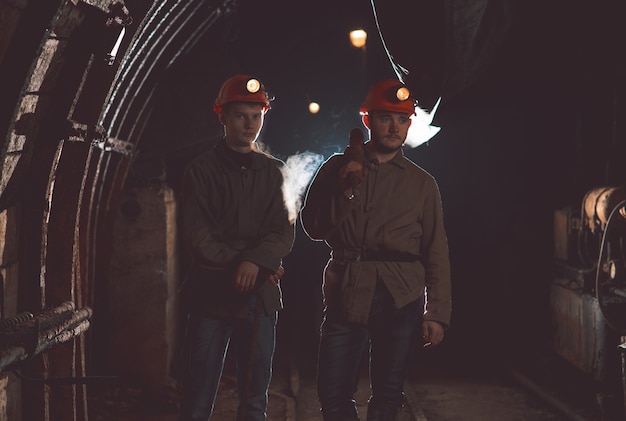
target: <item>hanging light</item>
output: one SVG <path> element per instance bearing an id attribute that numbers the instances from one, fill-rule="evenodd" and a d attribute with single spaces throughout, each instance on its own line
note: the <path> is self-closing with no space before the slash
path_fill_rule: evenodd
<path id="1" fill-rule="evenodd" d="M 350 40 L 353 46 L 357 48 L 362 48 L 365 46 L 367 37 L 367 32 L 362 29 L 355 29 L 357 30 L 352 30 L 349 35 L 350 36 Z"/>
<path id="2" fill-rule="evenodd" d="M 320 108 L 320 105 L 316 102 L 310 102 L 309 107 L 308 106 L 310 114 L 315 114 L 319 112 Z"/>

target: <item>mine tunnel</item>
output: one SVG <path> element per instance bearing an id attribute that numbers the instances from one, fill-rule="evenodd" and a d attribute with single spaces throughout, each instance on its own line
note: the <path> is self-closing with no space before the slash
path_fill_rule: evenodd
<path id="1" fill-rule="evenodd" d="M 179 386 L 179 362 L 185 315 L 180 289 L 190 263 L 179 238 L 180 181 L 187 162 L 220 140 L 224 131 L 212 109 L 220 84 L 232 74 L 248 73 L 262 80 L 275 97 L 258 141 L 287 164 L 306 156 L 310 166 L 297 167 L 304 187 L 322 161 L 346 148 L 350 130 L 361 125 L 358 109 L 371 83 L 384 78 L 403 78 L 440 131 L 420 146 L 405 146 L 403 153 L 434 176 L 441 190 L 452 269 L 452 321 L 445 340 L 435 351 L 416 349 L 417 371 L 427 365 L 429 379 L 499 373 L 555 407 L 556 419 L 624 420 L 626 329 L 626 185 L 626 113 L 622 101 L 626 93 L 624 3 L 619 1 L 507 0 L 349 0 L 312 2 L 236 0 L 0 0 L 0 127 L 3 137 L 0 165 L 0 421 L 63 421 L 97 419 L 175 420 Z M 309 240 L 297 220 L 294 250 L 284 259 L 283 306 L 279 318 L 274 372 L 280 393 L 293 406 L 291 415 L 278 419 L 321 420 L 301 414 L 314 361 L 322 312 L 321 277 L 330 252 L 326 243 Z M 154 398 L 151 418 L 103 418 L 95 412 L 105 400 L 122 405 L 129 389 Z M 540 419 L 490 417 L 466 407 L 447 419 L 418 398 L 412 420 Z M 365 46 L 351 45 L 349 33 L 357 28 L 368 34 Z M 451 411 L 463 398 L 444 404 Z M 311 102 L 320 105 L 316 113 L 309 112 Z"/>

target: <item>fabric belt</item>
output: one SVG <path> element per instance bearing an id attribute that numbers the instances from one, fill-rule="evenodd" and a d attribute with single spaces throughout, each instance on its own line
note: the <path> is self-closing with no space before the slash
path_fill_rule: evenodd
<path id="1" fill-rule="evenodd" d="M 382 261 L 405 262 L 413 262 L 421 260 L 419 256 L 406 252 L 397 252 L 375 251 L 352 250 L 348 249 L 344 250 L 340 250 L 332 249 L 332 259 L 355 261 Z"/>

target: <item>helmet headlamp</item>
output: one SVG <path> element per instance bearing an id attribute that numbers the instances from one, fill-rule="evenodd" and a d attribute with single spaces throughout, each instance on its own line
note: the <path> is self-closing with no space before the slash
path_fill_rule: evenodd
<path id="1" fill-rule="evenodd" d="M 402 113 L 410 115 L 415 114 L 416 101 L 412 96 L 408 87 L 400 81 L 392 79 L 379 81 L 371 87 L 360 109 L 361 114 L 367 114 L 371 111 L 376 110 L 383 110 Z"/>
<path id="2" fill-rule="evenodd" d="M 273 95 L 269 94 L 263 84 L 257 79 L 249 75 L 244 75 L 240 74 L 227 79 L 222 85 L 214 104 L 214 111 L 219 114 L 223 109 L 223 105 L 232 102 L 248 102 L 259 103 L 263 105 L 265 112 L 270 108 L 270 102 L 274 99 Z"/>
<path id="3" fill-rule="evenodd" d="M 408 88 L 404 87 L 399 87 L 396 91 L 396 98 L 400 101 L 404 101 L 408 100 L 410 96 L 410 92 Z"/>
<path id="4" fill-rule="evenodd" d="M 252 78 L 246 82 L 246 88 L 249 93 L 254 93 L 258 92 L 261 87 L 261 86 L 260 82 L 256 79 Z"/>

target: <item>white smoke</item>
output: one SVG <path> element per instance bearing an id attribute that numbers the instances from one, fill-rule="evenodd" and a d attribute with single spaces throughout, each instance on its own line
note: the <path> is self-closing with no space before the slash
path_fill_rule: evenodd
<path id="1" fill-rule="evenodd" d="M 435 117 L 435 113 L 440 103 L 441 98 L 439 98 L 430 113 L 427 112 L 418 106 L 415 107 L 415 115 L 411 115 L 412 124 L 409 128 L 405 144 L 406 145 L 414 148 L 426 142 L 436 135 L 440 131 L 440 127 L 430 125 Z"/>
<path id="2" fill-rule="evenodd" d="M 302 206 L 304 193 L 309 183 L 324 159 L 322 155 L 316 154 L 308 151 L 290 156 L 285 160 L 285 165 L 282 170 L 284 180 L 282 189 L 286 208 L 288 212 L 290 221 L 294 224 Z"/>

